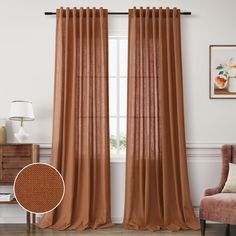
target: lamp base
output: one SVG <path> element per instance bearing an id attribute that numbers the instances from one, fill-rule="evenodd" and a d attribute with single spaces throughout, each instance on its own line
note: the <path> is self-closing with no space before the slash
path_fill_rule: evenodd
<path id="1" fill-rule="evenodd" d="M 23 127 L 20 127 L 19 131 L 17 131 L 19 132 L 14 134 L 14 135 L 16 139 L 17 139 L 19 143 L 21 143 L 25 141 L 26 141 L 29 136 L 29 134 L 24 131 Z"/>

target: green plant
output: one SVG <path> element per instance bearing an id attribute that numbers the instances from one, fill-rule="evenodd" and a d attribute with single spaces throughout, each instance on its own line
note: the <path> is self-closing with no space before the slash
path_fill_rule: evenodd
<path id="1" fill-rule="evenodd" d="M 120 136 L 119 149 L 121 150 L 125 150 L 126 148 L 126 136 L 125 134 L 121 134 Z M 110 148 L 113 149 L 117 149 L 117 139 L 115 135 L 110 135 Z"/>
<path id="2" fill-rule="evenodd" d="M 121 134 L 120 139 L 120 143 L 119 147 L 121 150 L 125 150 L 126 148 L 126 135 L 125 134 Z"/>
<path id="3" fill-rule="evenodd" d="M 117 140 L 115 136 L 116 135 L 110 135 L 110 148 L 112 149 L 116 149 L 117 147 Z"/>

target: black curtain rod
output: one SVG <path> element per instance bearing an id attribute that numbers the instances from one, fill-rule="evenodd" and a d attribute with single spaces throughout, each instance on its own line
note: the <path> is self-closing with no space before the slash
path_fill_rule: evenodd
<path id="1" fill-rule="evenodd" d="M 109 15 L 128 15 L 128 12 L 108 12 Z M 56 15 L 56 13 L 54 12 L 46 12 L 43 14 L 48 15 Z M 191 15 L 191 12 L 182 12 L 179 14 L 184 15 Z"/>

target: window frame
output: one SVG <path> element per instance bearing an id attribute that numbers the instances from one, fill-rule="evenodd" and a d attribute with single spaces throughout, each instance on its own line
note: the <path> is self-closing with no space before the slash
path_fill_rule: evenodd
<path id="1" fill-rule="evenodd" d="M 110 80 L 115 80 L 116 88 L 116 115 L 110 115 L 109 113 L 109 122 L 111 118 L 116 118 L 116 129 L 117 145 L 116 152 L 112 153 L 110 148 L 110 158 L 111 162 L 118 162 L 118 163 L 127 161 L 126 160 L 126 153 L 125 153 L 120 152 L 120 150 L 119 146 L 121 138 L 120 134 L 120 119 L 125 118 L 127 122 L 127 115 L 121 115 L 120 112 L 120 79 L 125 79 L 127 82 L 127 76 L 121 75 L 120 70 L 120 40 L 127 40 L 127 44 L 129 43 L 128 42 L 128 36 L 109 36 L 108 39 L 108 44 L 111 38 L 111 40 L 116 40 L 118 41 L 117 46 L 117 53 L 116 57 L 117 63 L 116 75 L 112 75 L 112 77 L 109 73 L 109 82 L 110 84 Z M 110 62 L 110 57 L 109 58 L 109 64 Z M 126 48 L 128 49 L 128 44 Z M 110 52 L 109 51 L 109 56 L 110 56 Z M 128 53 L 128 51 L 127 50 L 127 55 Z M 110 85 L 109 88 L 110 90 Z M 109 105 L 110 108 L 110 103 Z M 127 128 L 127 123 L 126 126 Z M 109 101 L 110 102 L 110 98 Z"/>

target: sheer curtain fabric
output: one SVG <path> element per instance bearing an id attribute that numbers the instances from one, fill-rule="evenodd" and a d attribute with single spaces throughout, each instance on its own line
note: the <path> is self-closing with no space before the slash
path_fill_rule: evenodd
<path id="1" fill-rule="evenodd" d="M 61 230 L 66 229 L 81 229 L 106 227 L 111 225 L 110 206 L 110 167 L 109 134 L 108 91 L 108 35 L 107 10 L 103 9 L 82 9 L 84 8 L 76 9 L 57 9 L 56 48 L 56 58 L 54 104 L 53 135 L 52 150 L 52 163 L 60 172 L 64 178 L 66 189 L 64 198 L 60 206 L 52 212 L 45 215 L 37 225 L 43 228 L 48 227 Z"/>
<path id="2" fill-rule="evenodd" d="M 160 228 L 174 230 L 191 228 L 198 230 L 199 226 L 195 217 L 190 198 L 185 146 L 183 92 L 180 33 L 180 11 L 175 8 L 171 9 L 154 8 L 138 9 L 129 9 L 128 85 L 127 151 L 124 227 L 134 229 L 142 229 L 159 230 Z"/>

